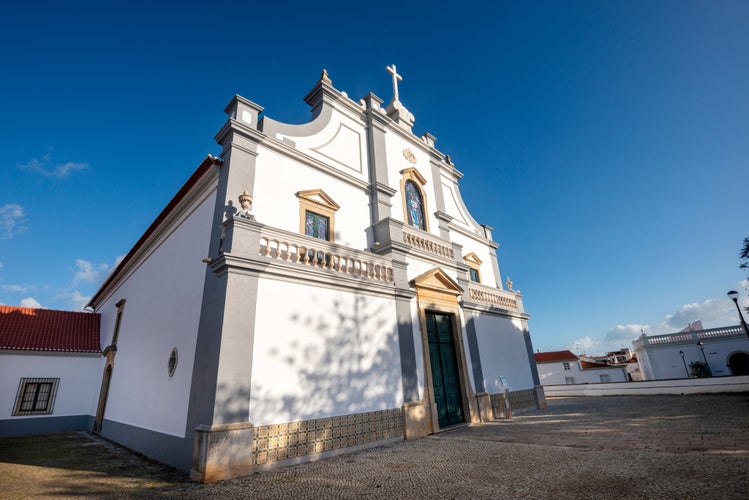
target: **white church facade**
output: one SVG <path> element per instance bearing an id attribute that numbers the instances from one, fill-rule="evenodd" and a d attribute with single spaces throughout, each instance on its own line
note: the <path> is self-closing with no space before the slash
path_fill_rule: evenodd
<path id="1" fill-rule="evenodd" d="M 458 184 L 462 174 L 436 146 L 432 134 L 413 135 L 413 116 L 399 100 L 395 68 L 391 68 L 395 94 L 388 105 L 372 93 L 357 102 L 335 88 L 325 72 L 305 99 L 313 114 L 310 123 L 289 126 L 262 115 L 263 107 L 236 95 L 226 107 L 228 119 L 216 136 L 222 154 L 204 160 L 93 297 L 89 305 L 101 317 L 101 387 L 96 388 L 92 427 L 104 436 L 206 481 L 241 475 L 257 469 L 430 434 L 453 424 L 499 419 L 508 403 L 514 409 L 545 406 L 521 295 L 503 284 L 490 227 L 475 222 L 462 200 Z"/>

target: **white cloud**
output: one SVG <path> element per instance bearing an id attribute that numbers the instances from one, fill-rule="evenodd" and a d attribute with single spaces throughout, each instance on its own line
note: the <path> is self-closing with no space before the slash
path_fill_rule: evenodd
<path id="1" fill-rule="evenodd" d="M 25 294 L 29 292 L 34 287 L 19 285 L 0 285 L 0 290 L 11 292 L 15 292 Z"/>
<path id="2" fill-rule="evenodd" d="M 101 264 L 95 265 L 83 259 L 78 259 L 74 262 L 76 267 L 74 271 L 73 284 L 76 285 L 82 282 L 94 284 L 98 284 L 101 280 L 102 276 L 111 268 L 106 264 Z"/>
<path id="3" fill-rule="evenodd" d="M 46 154 L 40 159 L 34 158 L 27 163 L 18 166 L 23 170 L 41 174 L 48 177 L 54 177 L 60 179 L 69 176 L 71 173 L 89 168 L 90 164 L 82 162 L 68 162 L 54 165 L 50 160 L 50 155 Z"/>
<path id="4" fill-rule="evenodd" d="M 710 327 L 706 325 L 723 326 L 736 323 L 735 311 L 735 307 L 730 300 L 724 297 L 722 298 L 712 298 L 700 303 L 695 302 L 681 306 L 674 314 L 666 315 L 664 325 L 658 325 L 659 333 L 669 333 L 683 329 L 689 324 L 701 318 L 704 325 L 708 328 Z"/>
<path id="5" fill-rule="evenodd" d="M 43 308 L 43 306 L 35 299 L 31 297 L 26 297 L 28 298 L 25 298 L 20 301 L 20 305 L 24 307 L 35 308 Z"/>
<path id="6" fill-rule="evenodd" d="M 663 321 L 656 324 L 632 324 L 618 325 L 612 328 L 601 338 L 595 338 L 587 336 L 577 339 L 565 346 L 577 354 L 583 353 L 597 355 L 625 347 L 632 348 L 631 343 L 643 333 L 650 335 L 658 335 L 678 332 L 697 320 L 701 320 L 705 329 L 714 328 L 738 324 L 738 314 L 734 305 L 727 297 L 720 297 L 683 305 L 673 313 L 665 315 Z M 749 307 L 749 296 L 741 297 L 738 304 L 742 307 Z"/>
<path id="7" fill-rule="evenodd" d="M 85 307 L 91 299 L 91 296 L 84 296 L 77 290 L 73 292 L 72 297 L 70 297 L 72 309 L 79 311 L 83 311 Z"/>
<path id="8" fill-rule="evenodd" d="M 22 225 L 25 220 L 24 208 L 17 204 L 6 204 L 0 208 L 0 240 L 5 240 L 13 238 L 13 237 L 26 229 L 27 228 Z"/>

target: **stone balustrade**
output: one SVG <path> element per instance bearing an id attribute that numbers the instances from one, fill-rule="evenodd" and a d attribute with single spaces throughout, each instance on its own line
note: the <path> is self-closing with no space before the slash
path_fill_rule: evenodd
<path id="1" fill-rule="evenodd" d="M 682 343 L 683 344 L 695 343 L 702 340 L 709 340 L 737 336 L 744 337 L 745 335 L 741 326 L 737 326 L 698 330 L 653 336 L 643 335 L 636 339 L 633 343 L 635 350 L 647 345 L 661 345 Z"/>
<path id="2" fill-rule="evenodd" d="M 370 253 L 349 249 L 343 249 L 339 246 L 325 241 L 298 235 L 284 234 L 268 234 L 264 231 L 260 237 L 259 254 L 268 258 L 294 264 L 320 268 L 360 278 L 389 283 L 394 281 L 393 268 L 383 259 L 379 259 Z"/>
<path id="3" fill-rule="evenodd" d="M 403 233 L 403 242 L 412 247 L 448 259 L 454 259 L 454 252 L 451 246 L 445 245 L 441 243 L 435 238 L 434 239 L 424 235 L 420 235 L 404 230 Z"/>
<path id="4" fill-rule="evenodd" d="M 499 307 L 510 310 L 519 310 L 517 299 L 515 293 L 495 288 L 485 286 L 474 283 L 469 283 L 469 295 L 470 299 L 480 303 L 486 304 Z"/>

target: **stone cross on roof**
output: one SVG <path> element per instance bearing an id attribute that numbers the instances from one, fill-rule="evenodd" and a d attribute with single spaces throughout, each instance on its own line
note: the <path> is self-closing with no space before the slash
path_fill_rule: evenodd
<path id="1" fill-rule="evenodd" d="M 398 81 L 402 81 L 402 76 L 398 74 L 396 68 L 395 64 L 386 67 L 386 69 L 392 75 L 393 85 L 393 95 L 394 93 L 393 101 L 399 101 L 398 86 Z"/>

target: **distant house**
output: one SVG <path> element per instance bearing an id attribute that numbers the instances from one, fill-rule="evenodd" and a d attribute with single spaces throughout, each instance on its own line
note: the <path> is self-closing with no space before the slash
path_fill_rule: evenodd
<path id="1" fill-rule="evenodd" d="M 702 322 L 695 322 L 680 332 L 663 335 L 649 336 L 643 333 L 633 344 L 641 367 L 644 380 L 654 380 L 684 378 L 692 376 L 691 363 L 706 363 L 712 376 L 749 375 L 749 340 L 740 325 L 702 330 Z"/>
<path id="2" fill-rule="evenodd" d="M 0 436 L 16 435 L 90 429 L 93 423 L 95 398 L 100 382 L 102 363 L 98 314 L 17 307 L 0 305 Z"/>
<path id="3" fill-rule="evenodd" d="M 628 380 L 626 369 L 622 366 L 611 366 L 607 364 L 582 360 L 568 349 L 563 351 L 539 352 L 534 354 L 540 380 L 543 386 L 551 385 L 619 382 L 624 382 Z"/>

